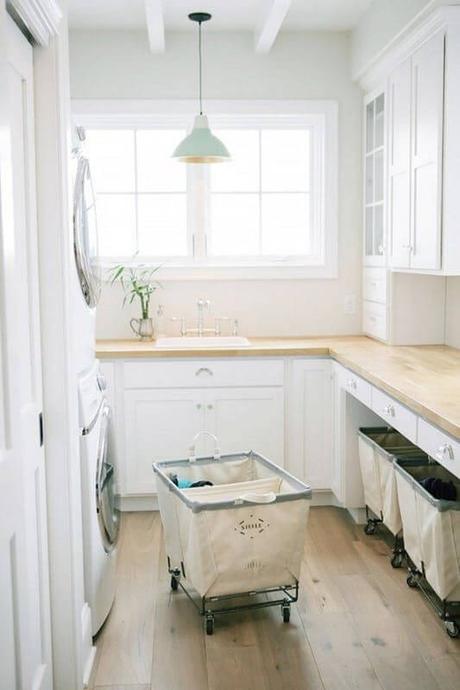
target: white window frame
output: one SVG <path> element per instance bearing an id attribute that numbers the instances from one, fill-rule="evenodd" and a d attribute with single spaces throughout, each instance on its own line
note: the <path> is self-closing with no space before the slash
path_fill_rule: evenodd
<path id="1" fill-rule="evenodd" d="M 311 174 L 323 179 L 322 192 L 313 211 L 315 218 L 314 228 L 319 230 L 319 235 L 313 237 L 314 254 L 307 257 L 226 257 L 203 257 L 207 219 L 197 224 L 195 213 L 188 223 L 189 247 L 195 241 L 195 254 L 193 262 L 187 257 L 172 261 L 169 257 L 142 257 L 142 263 L 162 263 L 161 280 L 269 279 L 337 278 L 338 230 L 338 106 L 336 101 L 301 100 L 297 101 L 269 100 L 242 101 L 238 100 L 218 101 L 206 101 L 205 109 L 213 129 L 234 127 L 237 119 L 239 128 L 270 126 L 284 128 L 305 126 L 313 130 L 313 153 L 314 169 Z M 75 121 L 86 128 L 150 128 L 154 117 L 156 127 L 189 129 L 196 111 L 195 101 L 181 100 L 73 100 L 72 109 Z M 197 178 L 197 174 L 187 175 L 187 191 Z M 110 265 L 117 261 L 117 257 L 112 257 Z"/>

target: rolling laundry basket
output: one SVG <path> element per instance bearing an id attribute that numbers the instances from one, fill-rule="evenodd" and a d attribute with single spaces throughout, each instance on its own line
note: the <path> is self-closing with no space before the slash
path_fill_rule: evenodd
<path id="1" fill-rule="evenodd" d="M 374 534 L 379 523 L 383 523 L 395 537 L 391 562 L 393 567 L 401 567 L 404 557 L 404 549 L 401 533 L 402 525 L 398 499 L 395 473 L 393 462 L 396 456 L 401 457 L 418 457 L 424 460 L 429 460 L 426 455 L 399 432 L 390 427 L 371 427 L 360 429 L 358 433 L 359 458 L 365 498 L 367 523 L 364 528 L 365 534 Z M 374 516 L 370 515 L 370 510 Z"/>
<path id="2" fill-rule="evenodd" d="M 403 458 L 395 461 L 396 477 L 406 551 L 411 561 L 407 583 L 411 587 L 419 587 L 435 608 L 445 624 L 448 634 L 452 637 L 458 637 L 460 633 L 460 501 L 451 501 L 436 499 L 419 483 L 428 477 L 432 477 L 453 482 L 460 498 L 460 480 L 434 461 L 416 461 Z"/>
<path id="3" fill-rule="evenodd" d="M 311 488 L 259 454 L 251 451 L 220 456 L 217 449 L 212 457 L 196 458 L 193 445 L 190 457 L 186 459 L 164 461 L 152 464 L 157 477 L 157 488 L 172 590 L 182 589 L 189 597 L 205 620 L 206 633 L 213 634 L 215 615 L 244 609 L 280 605 L 284 622 L 290 621 L 290 603 L 297 600 L 299 579 L 311 493 Z M 180 489 L 173 480 L 177 477 L 183 482 L 208 481 L 213 485 Z M 241 604 L 231 599 L 252 596 L 252 602 Z M 193 592 L 201 598 L 198 604 Z"/>

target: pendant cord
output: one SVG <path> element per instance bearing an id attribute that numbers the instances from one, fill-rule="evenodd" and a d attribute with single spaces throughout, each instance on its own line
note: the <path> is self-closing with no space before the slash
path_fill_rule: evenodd
<path id="1" fill-rule="evenodd" d="M 203 23 L 199 22 L 199 103 L 200 115 L 204 114 L 203 113 L 202 104 L 202 24 Z"/>

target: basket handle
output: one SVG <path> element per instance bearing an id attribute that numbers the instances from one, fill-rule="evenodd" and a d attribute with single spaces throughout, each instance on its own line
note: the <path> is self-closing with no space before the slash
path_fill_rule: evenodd
<path id="1" fill-rule="evenodd" d="M 258 493 L 248 493 L 240 496 L 235 502 L 237 504 L 244 502 L 247 502 L 257 504 L 267 504 L 276 501 L 277 495 L 275 492 L 268 492 L 264 494 Z"/>
<path id="2" fill-rule="evenodd" d="M 190 446 L 189 451 L 189 462 L 193 463 L 197 460 L 196 453 L 196 443 L 198 439 L 202 436 L 206 436 L 210 438 L 214 441 L 214 452 L 213 456 L 214 460 L 219 460 L 221 456 L 220 453 L 217 437 L 213 434 L 207 431 L 199 431 L 194 437 Z"/>

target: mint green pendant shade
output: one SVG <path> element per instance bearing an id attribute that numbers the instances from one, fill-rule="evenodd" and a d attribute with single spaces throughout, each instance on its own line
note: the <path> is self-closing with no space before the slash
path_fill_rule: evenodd
<path id="1" fill-rule="evenodd" d="M 207 116 L 203 115 L 196 115 L 193 128 L 190 134 L 185 137 L 175 150 L 172 157 L 181 162 L 190 163 L 214 163 L 226 161 L 230 159 L 230 155 L 227 149 L 221 140 L 212 133 L 209 127 Z"/>
<path id="2" fill-rule="evenodd" d="M 202 23 L 211 20 L 211 14 L 204 12 L 194 12 L 188 15 L 191 21 L 198 23 L 199 78 L 199 114 L 195 118 L 193 129 L 182 141 L 177 147 L 172 155 L 172 157 L 181 162 L 202 164 L 223 162 L 230 160 L 230 155 L 223 142 L 212 133 L 210 129 L 207 117 L 203 115 L 202 94 Z"/>

